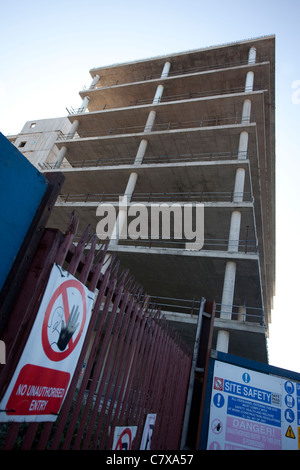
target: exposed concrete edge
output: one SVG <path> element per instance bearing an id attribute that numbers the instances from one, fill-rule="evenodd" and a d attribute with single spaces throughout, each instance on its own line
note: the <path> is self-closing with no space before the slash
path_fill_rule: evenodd
<path id="1" fill-rule="evenodd" d="M 204 52 L 210 50 L 228 47 L 237 45 L 242 44 L 253 43 L 259 41 L 266 40 L 275 39 L 275 34 L 271 34 L 269 35 L 265 35 L 227 43 L 199 48 L 180 52 L 167 54 L 146 58 L 131 61 L 127 61 L 120 63 L 118 63 L 102 66 L 95 67 L 89 70 L 92 77 L 99 70 L 103 70 L 109 68 L 130 65 L 137 63 L 141 63 L 156 60 L 170 58 L 187 54 L 187 53 L 191 54 L 195 53 Z"/>
<path id="2" fill-rule="evenodd" d="M 219 318 L 215 318 L 214 325 L 214 329 L 222 329 L 234 331 L 243 331 L 265 335 L 266 331 L 265 327 L 256 323 L 246 322 L 248 321 L 228 320 Z M 174 312 L 162 311 L 162 313 L 168 321 L 179 322 L 187 324 L 197 325 L 198 317 L 187 314 L 178 313 Z"/>
<path id="3" fill-rule="evenodd" d="M 194 256 L 218 258 L 231 259 L 243 259 L 257 261 L 259 260 L 259 254 L 257 253 L 230 252 L 225 251 L 207 250 L 195 250 L 164 248 L 160 248 L 132 246 L 130 247 L 117 245 L 109 247 L 108 252 L 133 252 L 136 254 L 147 254 L 185 256 Z"/>

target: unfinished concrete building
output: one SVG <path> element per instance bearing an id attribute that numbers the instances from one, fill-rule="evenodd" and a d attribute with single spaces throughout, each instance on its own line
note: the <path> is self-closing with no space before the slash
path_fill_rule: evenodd
<path id="1" fill-rule="evenodd" d="M 202 297 L 216 302 L 213 348 L 262 362 L 268 362 L 267 340 L 275 283 L 275 36 L 268 36 L 224 45 L 98 68 L 90 70 L 92 81 L 90 86 L 80 92 L 82 106 L 76 110 L 72 109 L 65 119 L 69 128 L 58 133 L 50 159 L 37 160 L 44 173 L 60 170 L 66 177 L 61 196 L 57 202 L 49 224 L 64 231 L 68 224 L 71 212 L 75 209 L 80 221 L 79 233 L 89 224 L 95 233 L 99 219 L 96 214 L 97 206 L 105 201 L 120 210 L 119 198 L 126 196 L 128 202 L 142 203 L 148 207 L 153 203 L 202 203 L 204 207 L 204 244 L 201 250 L 186 249 L 185 240 L 172 235 L 168 241 L 162 237 L 142 239 L 117 238 L 109 242 L 109 253 L 115 253 L 123 266 L 127 267 L 186 340 L 193 346 L 197 321 L 197 308 Z"/>
<path id="2" fill-rule="evenodd" d="M 6 136 L 32 164 L 40 170 L 45 167 L 45 161 L 51 168 L 57 159 L 59 150 L 55 143 L 60 134 L 65 135 L 69 130 L 71 126 L 70 121 L 65 117 L 60 118 L 44 119 L 33 121 L 27 121 L 18 135 Z"/>

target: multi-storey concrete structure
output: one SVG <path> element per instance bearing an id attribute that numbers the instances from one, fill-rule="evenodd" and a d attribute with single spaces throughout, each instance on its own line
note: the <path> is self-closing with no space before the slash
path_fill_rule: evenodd
<path id="1" fill-rule="evenodd" d="M 275 89 L 274 85 L 275 38 L 270 36 L 261 38 L 140 61 L 91 69 L 92 82 L 90 87 L 80 92 L 83 101 L 80 109 L 72 111 L 68 117 L 71 125 L 66 133 L 61 133 L 54 144 L 58 151 L 55 162 L 44 161 L 44 172 L 62 170 L 66 178 L 61 196 L 51 217 L 50 225 L 65 229 L 74 208 L 80 219 L 80 232 L 89 224 L 95 233 L 99 219 L 96 215 L 97 206 L 102 200 L 116 205 L 124 194 L 128 200 L 149 204 L 153 202 L 200 202 L 204 204 L 204 247 L 200 250 L 187 250 L 182 240 L 112 240 L 109 247 L 157 302 L 161 303 L 168 318 L 191 343 L 195 333 L 197 317 L 190 310 L 203 297 L 217 302 L 214 343 L 216 349 L 260 361 L 267 361 L 267 337 L 275 285 Z"/>
<path id="2" fill-rule="evenodd" d="M 61 118 L 45 119 L 34 121 L 27 121 L 18 135 L 12 135 L 7 137 L 23 154 L 32 164 L 40 170 L 45 167 L 45 161 L 51 168 L 57 159 L 59 150 L 55 143 L 60 134 L 65 135 L 69 130 L 71 126 L 69 120 L 65 117 Z"/>

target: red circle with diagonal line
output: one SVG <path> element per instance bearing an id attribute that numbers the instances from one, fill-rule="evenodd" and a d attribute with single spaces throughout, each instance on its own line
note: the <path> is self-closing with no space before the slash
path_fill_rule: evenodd
<path id="1" fill-rule="evenodd" d="M 119 437 L 114 450 L 123 450 L 123 443 L 122 438 L 123 440 L 124 436 L 128 436 L 128 449 L 126 450 L 131 450 L 132 436 L 130 428 L 126 428 L 121 434 Z"/>
<path id="2" fill-rule="evenodd" d="M 74 280 L 68 280 L 64 282 L 57 288 L 52 296 L 45 313 L 42 329 L 42 344 L 45 353 L 50 360 L 57 362 L 63 360 L 72 353 L 79 341 L 85 325 L 86 317 L 86 294 L 83 285 L 79 281 L 72 279 Z M 50 344 L 47 329 L 50 316 L 55 303 L 59 296 L 62 296 L 65 323 L 66 325 L 70 316 L 70 308 L 67 290 L 70 288 L 74 288 L 79 291 L 82 301 L 83 310 L 79 330 L 74 341 L 72 337 L 69 341 L 67 348 L 63 351 L 59 352 L 54 350 Z"/>

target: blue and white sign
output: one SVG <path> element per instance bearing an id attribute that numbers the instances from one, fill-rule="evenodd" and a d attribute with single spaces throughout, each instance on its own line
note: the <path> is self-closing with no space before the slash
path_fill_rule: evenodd
<path id="1" fill-rule="evenodd" d="M 214 364 L 207 443 L 207 450 L 221 449 L 228 450 L 299 450 L 300 446 L 300 383 L 281 377 L 243 368 L 233 364 L 216 360 Z"/>

